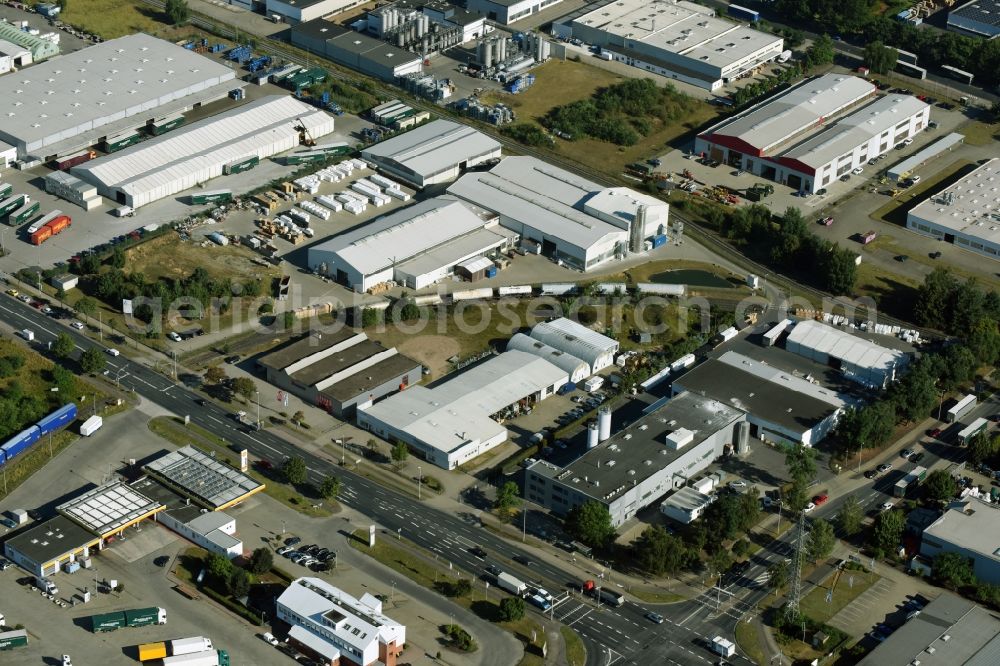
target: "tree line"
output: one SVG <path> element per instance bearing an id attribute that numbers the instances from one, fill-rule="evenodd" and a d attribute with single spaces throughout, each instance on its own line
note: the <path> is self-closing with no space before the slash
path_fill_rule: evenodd
<path id="1" fill-rule="evenodd" d="M 718 227 L 724 236 L 741 244 L 752 257 L 836 295 L 851 294 L 857 278 L 856 254 L 814 234 L 798 208 L 788 207 L 782 215 L 774 215 L 766 205 L 754 204 L 725 211 L 713 207 L 704 210 L 706 221 Z"/>
<path id="2" fill-rule="evenodd" d="M 958 281 L 948 270 L 939 268 L 927 276 L 918 291 L 913 312 L 918 323 L 942 328 L 956 338 L 936 349 L 927 351 L 909 365 L 900 378 L 874 400 L 863 406 L 846 410 L 838 422 L 832 440 L 837 453 L 845 456 L 864 448 L 878 448 L 889 441 L 897 424 L 911 422 L 930 415 L 936 407 L 940 410 L 944 394 L 953 391 L 974 378 L 979 367 L 995 365 L 1000 356 L 1000 298 L 995 291 L 982 291 L 974 280 Z"/>
<path id="3" fill-rule="evenodd" d="M 974 74 L 977 84 L 988 87 L 1000 84 L 1000 42 L 938 30 L 927 30 L 896 19 L 890 15 L 876 15 L 876 8 L 883 6 L 866 0 L 777 0 L 766 8 L 786 23 L 807 27 L 816 32 L 840 35 L 852 35 L 865 44 L 880 43 L 901 48 L 917 55 L 920 66 L 927 68 L 949 65 Z"/>

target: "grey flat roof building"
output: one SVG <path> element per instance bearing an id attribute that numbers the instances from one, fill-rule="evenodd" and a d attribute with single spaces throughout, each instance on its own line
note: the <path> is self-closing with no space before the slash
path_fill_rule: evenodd
<path id="1" fill-rule="evenodd" d="M 339 25 L 325 19 L 319 18 L 292 26 L 290 33 L 291 44 L 325 57 L 340 64 L 394 83 L 397 77 L 421 71 L 423 58 L 419 55 Z"/>
<path id="2" fill-rule="evenodd" d="M 967 600 L 948 592 L 943 592 L 914 617 L 894 632 L 863 659 L 858 666 L 969 666 L 994 666 L 1000 662 L 1000 620 L 991 612 Z"/>
<path id="3" fill-rule="evenodd" d="M 974 0 L 950 11 L 947 20 L 948 27 L 964 32 L 992 39 L 1000 34 L 1000 0 Z"/>
<path id="4" fill-rule="evenodd" d="M 226 95 L 228 89 L 241 85 L 229 67 L 182 47 L 146 34 L 139 33 L 107 41 L 0 78 L 0 139 L 17 146 L 19 157 L 30 155 L 45 156 L 59 154 L 60 150 L 94 144 L 101 138 L 144 125 L 148 119 L 183 110 Z"/>
<path id="5" fill-rule="evenodd" d="M 663 400 L 650 407 L 642 417 L 561 469 L 545 461 L 537 462 L 527 469 L 526 498 L 561 514 L 591 499 L 606 505 L 615 526 L 619 526 L 643 508 L 655 503 L 667 493 L 683 486 L 723 453 L 726 447 L 735 441 L 737 424 L 747 419 L 743 412 L 713 399 L 690 393 L 683 393 L 668 400 Z"/>
<path id="6" fill-rule="evenodd" d="M 56 572 L 62 562 L 86 555 L 99 544 L 100 538 L 64 516 L 59 515 L 6 540 L 4 544 L 4 554 L 20 566 L 36 575 L 50 575 Z"/>
<path id="7" fill-rule="evenodd" d="M 908 211 L 906 226 L 912 231 L 951 243 L 961 248 L 995 260 L 1000 259 L 1000 159 L 994 157 L 948 187 L 935 193 Z"/>
<path id="8" fill-rule="evenodd" d="M 686 391 L 710 397 L 748 413 L 753 435 L 763 440 L 793 442 L 812 446 L 824 437 L 835 424 L 840 411 L 851 402 L 850 398 L 757 360 L 731 351 L 716 359 L 710 359 L 692 369 L 674 381 L 672 389 L 675 394 Z"/>

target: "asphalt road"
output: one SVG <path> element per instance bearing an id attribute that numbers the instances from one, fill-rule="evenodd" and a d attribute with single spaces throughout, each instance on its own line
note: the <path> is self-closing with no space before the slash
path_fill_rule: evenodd
<path id="1" fill-rule="evenodd" d="M 525 566 L 512 561 L 515 555 L 531 559 L 531 555 L 481 527 L 472 510 L 464 518 L 421 505 L 408 496 L 403 495 L 302 450 L 265 430 L 246 432 L 230 413 L 209 402 L 200 405 L 201 396 L 125 356 L 108 357 L 107 376 L 143 397 L 230 442 L 234 449 L 246 447 L 252 455 L 278 465 L 288 456 L 299 455 L 307 462 L 310 480 L 317 482 L 333 473 L 343 480 L 341 501 L 370 517 L 382 532 L 381 538 L 402 537 L 434 553 L 459 568 L 481 576 L 486 565 L 492 563 L 526 581 L 536 581 L 560 598 L 548 614 L 578 632 L 588 646 L 588 665 L 669 663 L 677 665 L 714 661 L 704 642 L 706 638 L 732 632 L 727 614 L 713 615 L 710 603 L 702 599 L 660 607 L 641 605 L 628 600 L 620 607 L 600 605 L 568 588 L 581 582 L 572 574 L 544 561 Z M 72 336 L 79 351 L 99 345 L 77 331 L 60 325 L 52 318 L 11 297 L 0 297 L 0 317 L 17 330 L 29 328 L 35 332 L 34 346 L 44 349 L 62 331 Z M 659 626 L 644 617 L 652 607 L 669 619 Z M 480 546 L 488 552 L 485 562 L 468 552 L 474 546 Z M 751 663 L 738 657 L 733 664 Z"/>

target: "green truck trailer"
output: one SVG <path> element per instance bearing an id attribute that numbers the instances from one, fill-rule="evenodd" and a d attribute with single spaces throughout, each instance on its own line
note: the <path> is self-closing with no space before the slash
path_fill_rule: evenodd
<path id="1" fill-rule="evenodd" d="M 138 132 L 131 133 L 107 138 L 102 142 L 102 147 L 105 152 L 112 153 L 136 144 L 142 140 L 142 135 Z"/>
<path id="2" fill-rule="evenodd" d="M 157 624 L 166 624 L 166 609 L 155 607 L 131 609 L 95 615 L 91 617 L 91 626 L 94 633 L 113 631 L 125 627 L 139 627 Z"/>
<path id="3" fill-rule="evenodd" d="M 196 205 L 212 203 L 225 203 L 231 201 L 233 197 L 231 190 L 216 190 L 203 192 L 191 195 L 190 200 L 192 205 Z"/>
<path id="4" fill-rule="evenodd" d="M 28 199 L 27 195 L 21 194 L 11 196 L 4 200 L 0 201 L 0 218 L 5 218 L 15 211 L 16 211 L 27 203 Z"/>
<path id="5" fill-rule="evenodd" d="M 185 118 L 181 115 L 156 121 L 151 121 L 147 129 L 152 136 L 159 136 L 179 127 L 184 124 Z"/>
<path id="6" fill-rule="evenodd" d="M 12 184 L 8 183 L 0 183 L 0 201 L 12 195 L 13 188 Z"/>
<path id="7" fill-rule="evenodd" d="M 26 630 L 22 629 L 20 630 L 14 630 L 0 633 L 0 651 L 7 650 L 27 646 L 28 642 L 28 635 Z"/>
<path id="8" fill-rule="evenodd" d="M 34 216 L 40 210 L 40 203 L 36 201 L 26 204 L 9 215 L 8 222 L 9 225 L 14 226 L 20 225 L 26 222 Z"/>
<path id="9" fill-rule="evenodd" d="M 235 160 L 223 166 L 223 174 L 226 175 L 236 174 L 248 171 L 258 165 L 260 161 L 259 157 L 255 155 L 249 157 Z"/>

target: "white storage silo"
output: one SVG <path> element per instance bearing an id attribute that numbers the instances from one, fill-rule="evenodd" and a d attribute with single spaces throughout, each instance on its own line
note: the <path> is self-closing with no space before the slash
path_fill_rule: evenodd
<path id="1" fill-rule="evenodd" d="M 611 424 L 612 420 L 610 407 L 603 406 L 598 409 L 598 424 L 600 441 L 604 441 L 610 438 L 611 434 Z"/>
<path id="2" fill-rule="evenodd" d="M 587 449 L 593 449 L 599 444 L 599 435 L 598 424 L 592 422 L 588 424 L 587 443 Z"/>

